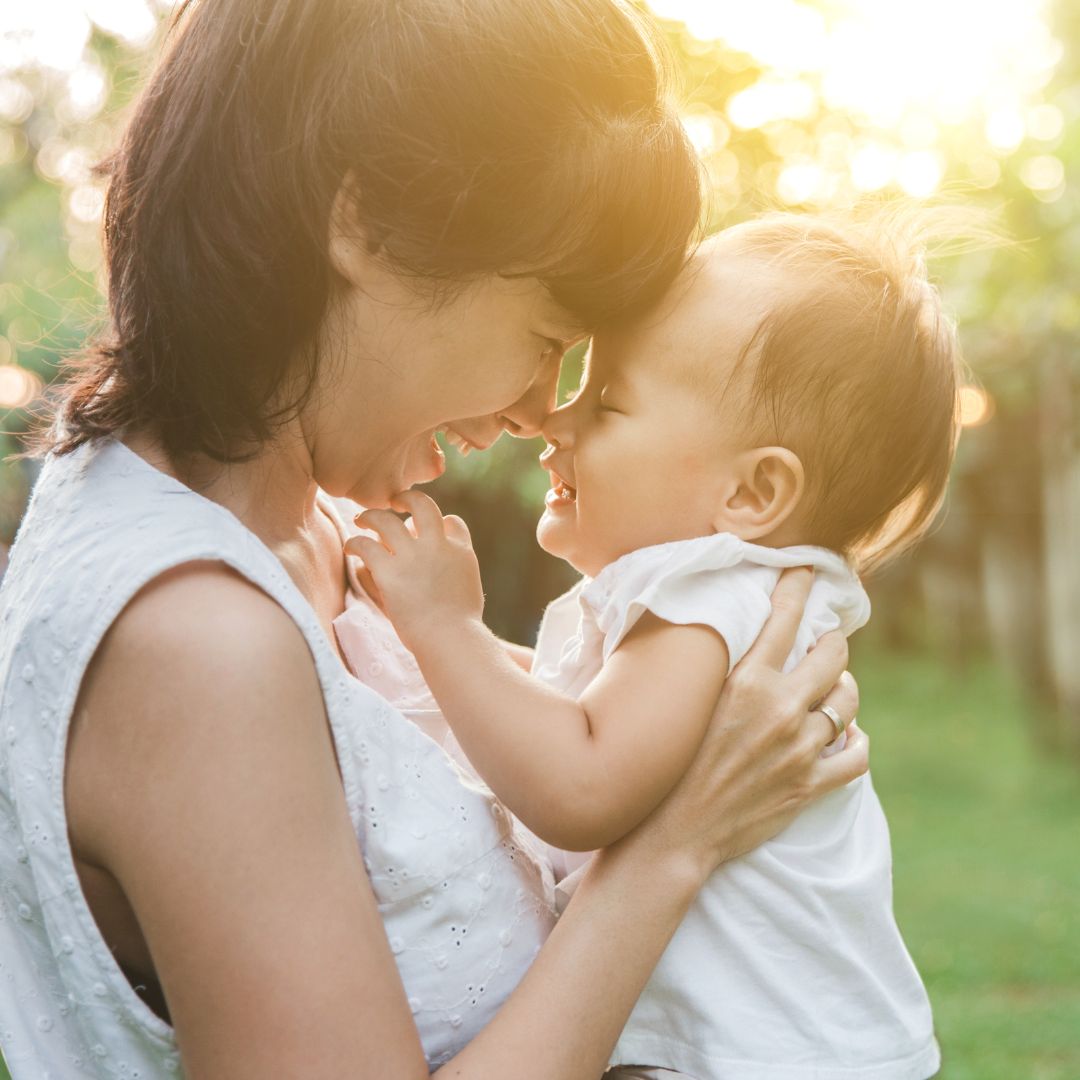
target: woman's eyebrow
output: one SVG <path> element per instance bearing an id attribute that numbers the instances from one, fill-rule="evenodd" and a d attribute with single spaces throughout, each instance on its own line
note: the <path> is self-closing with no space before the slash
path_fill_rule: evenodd
<path id="1" fill-rule="evenodd" d="M 591 332 L 562 324 L 550 323 L 540 331 L 541 335 L 560 345 L 564 352 L 568 351 L 576 345 L 591 337 Z"/>
<path id="2" fill-rule="evenodd" d="M 563 343 L 569 348 L 592 335 L 592 331 L 584 325 L 571 313 L 566 309 L 553 301 L 540 316 L 545 329 L 545 334 L 553 339 Z"/>

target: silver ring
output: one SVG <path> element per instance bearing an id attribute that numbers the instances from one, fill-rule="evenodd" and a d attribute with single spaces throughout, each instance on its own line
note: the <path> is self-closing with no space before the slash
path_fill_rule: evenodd
<path id="1" fill-rule="evenodd" d="M 827 704 L 822 704 L 817 707 L 816 711 L 823 713 L 833 724 L 835 731 L 835 735 L 828 745 L 832 745 L 845 731 L 847 726 L 837 711 Z"/>

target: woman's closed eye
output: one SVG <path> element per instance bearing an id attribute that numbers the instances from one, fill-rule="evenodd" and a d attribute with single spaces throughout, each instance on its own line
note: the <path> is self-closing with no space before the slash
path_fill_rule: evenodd
<path id="1" fill-rule="evenodd" d="M 544 337 L 542 339 L 543 348 L 541 354 L 541 363 L 544 364 L 552 361 L 556 359 L 561 360 L 567 350 L 567 346 L 564 341 L 552 338 Z"/>
<path id="2" fill-rule="evenodd" d="M 619 403 L 613 398 L 609 391 L 605 389 L 600 394 L 597 399 L 598 411 L 606 413 L 622 413 L 626 411 L 619 407 Z"/>

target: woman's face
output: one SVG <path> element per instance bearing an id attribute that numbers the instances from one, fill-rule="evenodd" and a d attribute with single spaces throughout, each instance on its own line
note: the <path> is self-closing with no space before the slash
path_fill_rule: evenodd
<path id="1" fill-rule="evenodd" d="M 553 408 L 562 353 L 580 333 L 538 280 L 485 277 L 434 303 L 409 282 L 368 260 L 341 296 L 322 330 L 322 362 L 315 394 L 302 419 L 318 484 L 331 495 L 346 496 L 368 507 L 386 507 L 395 493 L 439 477 L 445 466 L 435 434 L 445 428 L 451 441 L 481 449 L 490 446 L 503 431 L 532 436 Z"/>

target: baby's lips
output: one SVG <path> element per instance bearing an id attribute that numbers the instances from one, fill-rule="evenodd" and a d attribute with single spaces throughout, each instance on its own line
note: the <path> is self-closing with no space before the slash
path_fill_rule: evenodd
<path id="1" fill-rule="evenodd" d="M 553 481 L 572 491 L 576 491 L 576 485 L 570 481 L 560 473 L 549 465 L 546 467 Z"/>
<path id="2" fill-rule="evenodd" d="M 568 480 L 565 476 L 556 469 L 552 463 L 552 459 L 557 451 L 557 448 L 549 444 L 545 450 L 539 457 L 539 462 L 544 470 L 548 472 L 552 479 L 574 490 L 576 486 Z"/>

